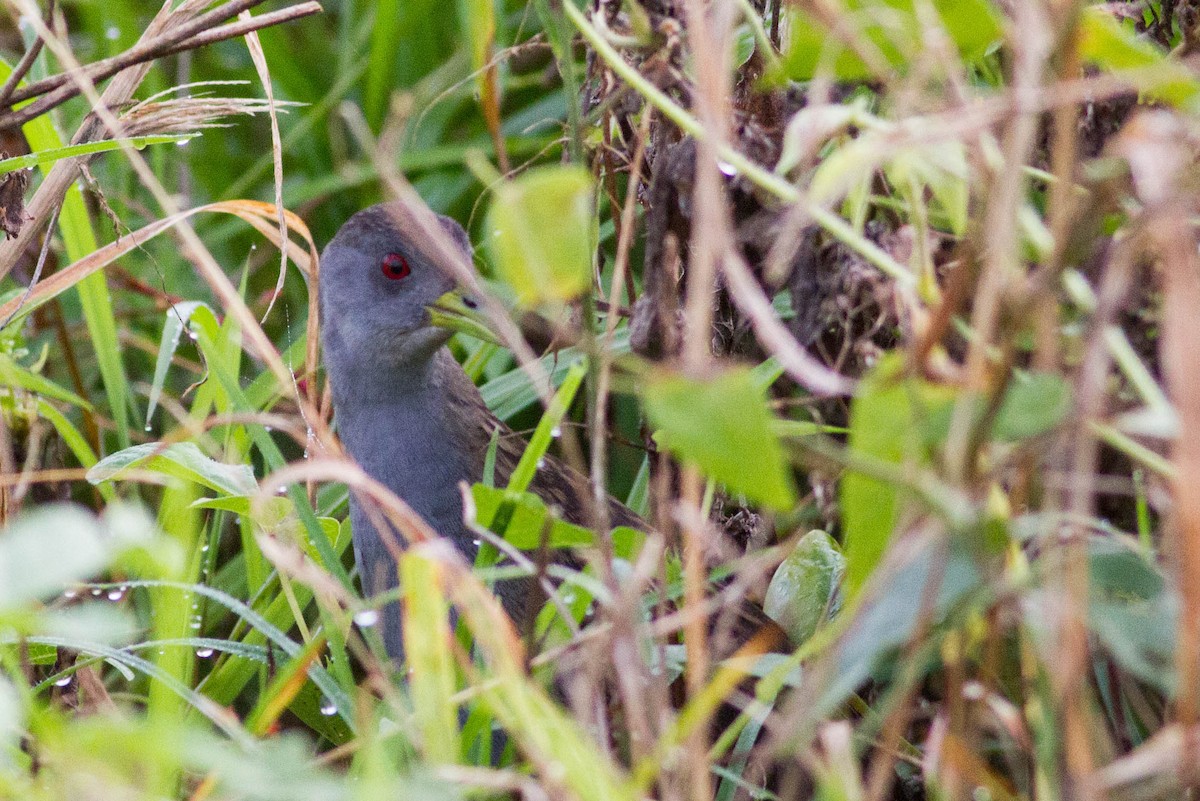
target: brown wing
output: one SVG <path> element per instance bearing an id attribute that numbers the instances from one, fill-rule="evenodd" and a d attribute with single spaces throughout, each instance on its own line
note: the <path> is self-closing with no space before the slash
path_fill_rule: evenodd
<path id="1" fill-rule="evenodd" d="M 529 488 L 548 505 L 557 507 L 562 518 L 577 525 L 592 526 L 591 512 L 592 500 L 590 481 L 578 471 L 551 455 L 546 455 Z M 505 483 L 516 467 L 528 442 L 497 421 L 501 428 L 496 457 L 496 484 Z M 648 524 L 631 510 L 614 498 L 607 496 L 609 526 L 626 526 L 648 531 Z"/>

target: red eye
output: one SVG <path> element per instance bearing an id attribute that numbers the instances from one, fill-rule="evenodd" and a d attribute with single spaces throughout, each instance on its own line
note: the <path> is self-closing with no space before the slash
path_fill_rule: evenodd
<path id="1" fill-rule="evenodd" d="M 411 269 L 407 260 L 403 255 L 396 253 L 389 253 L 383 259 L 381 263 L 381 270 L 384 276 L 391 280 L 400 280 L 410 275 Z"/>

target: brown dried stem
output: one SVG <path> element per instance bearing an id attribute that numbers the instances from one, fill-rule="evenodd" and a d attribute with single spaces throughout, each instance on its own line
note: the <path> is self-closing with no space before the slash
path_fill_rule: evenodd
<path id="1" fill-rule="evenodd" d="M 44 43 L 43 37 L 37 36 L 32 43 L 0 89 L 0 107 L 6 107 L 11 105 L 10 100 L 20 81 L 24 78 L 42 50 Z M 45 27 L 51 27 L 57 5 L 55 0 L 50 0 L 44 19 Z"/>
<path id="2" fill-rule="evenodd" d="M 217 42 L 246 35 L 255 31 L 322 12 L 322 7 L 314 0 L 303 3 L 246 20 L 242 20 L 206 30 L 182 40 L 154 42 L 152 47 L 134 47 L 122 54 L 84 66 L 83 70 L 92 83 L 102 81 L 130 67 L 147 64 L 157 59 L 205 46 Z M 79 83 L 71 80 L 69 73 L 63 73 L 16 90 L 5 105 L 10 106 L 33 97 L 41 97 L 35 103 L 0 115 L 0 130 L 13 128 L 40 116 L 80 94 Z M 254 5 L 263 0 L 236 0 L 238 5 Z"/>

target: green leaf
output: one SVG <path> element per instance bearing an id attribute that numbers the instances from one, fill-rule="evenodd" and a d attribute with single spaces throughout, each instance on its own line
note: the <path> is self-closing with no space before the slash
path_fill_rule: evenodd
<path id="1" fill-rule="evenodd" d="M 894 662 L 901 649 L 922 625 L 937 626 L 959 608 L 963 619 L 972 619 L 972 606 L 967 601 L 982 589 L 982 579 L 973 557 L 957 548 L 944 549 L 928 541 L 919 543 L 915 551 L 893 570 L 885 572 L 871 592 L 862 596 L 846 632 L 838 637 L 837 654 L 831 677 L 808 712 L 816 717 L 830 715 L 872 676 L 879 678 L 901 668 Z M 932 608 L 926 607 L 933 590 Z"/>
<path id="2" fill-rule="evenodd" d="M 817 16 L 803 11 L 792 11 L 791 29 L 793 33 L 784 57 L 784 69 L 788 77 L 799 80 L 810 80 L 822 69 L 831 69 L 835 78 L 844 81 L 858 81 L 871 78 L 892 79 L 895 73 L 908 74 L 911 65 L 923 57 L 925 47 L 924 26 L 916 13 L 914 0 L 843 0 L 840 10 L 835 4 L 830 7 L 825 18 L 838 20 L 844 29 L 835 33 L 824 25 Z M 993 4 L 987 0 L 931 0 L 932 7 L 938 14 L 944 30 L 964 60 L 979 59 L 1002 35 L 1001 18 Z M 858 55 L 841 43 L 852 40 L 864 42 L 873 51 L 881 56 L 884 63 L 876 65 L 887 73 L 877 75 Z"/>
<path id="3" fill-rule="evenodd" d="M 933 146 L 909 149 L 896 156 L 888 166 L 886 171 L 889 179 L 894 185 L 901 186 L 910 180 L 929 189 L 937 206 L 949 220 L 951 232 L 961 236 L 966 230 L 969 195 L 968 182 L 969 173 L 965 149 L 960 141 L 939 142 Z"/>
<path id="4" fill-rule="evenodd" d="M 751 500 L 778 510 L 788 509 L 795 501 L 795 488 L 782 446 L 773 430 L 774 417 L 766 405 L 764 394 L 749 370 L 740 368 L 727 371 L 708 381 L 699 381 L 663 371 L 649 374 L 642 390 L 648 417 L 657 430 L 660 442 L 683 461 L 693 464 L 710 477 Z"/>
<path id="5" fill-rule="evenodd" d="M 1065 419 L 1072 406 L 1071 387 L 1060 375 L 1052 373 L 1034 373 L 1015 376 L 998 411 L 993 428 L 994 437 L 1003 441 L 1015 441 L 1036 436 L 1051 430 Z"/>
<path id="6" fill-rule="evenodd" d="M 590 174 L 582 168 L 571 166 L 548 166 L 533 169 L 516 179 L 497 186 L 488 214 L 489 246 L 500 275 L 514 288 L 519 304 L 528 305 L 571 300 L 587 292 L 592 282 L 592 261 L 596 236 L 596 225 L 592 199 L 593 191 Z"/>
<path id="7" fill-rule="evenodd" d="M 764 611 L 782 627 L 796 646 L 802 645 L 810 639 L 820 624 L 832 616 L 840 605 L 839 587 L 845 571 L 845 558 L 826 532 L 814 529 L 803 536 L 775 572 L 768 587 L 764 601 Z"/>
<path id="8" fill-rule="evenodd" d="M 1080 21 L 1079 51 L 1082 59 L 1110 71 L 1137 71 L 1137 75 L 1129 76 L 1142 90 L 1174 105 L 1192 105 L 1200 91 L 1200 85 L 1191 71 L 1184 65 L 1168 58 L 1167 53 L 1151 42 L 1140 37 L 1133 27 L 1122 24 L 1101 8 L 1091 7 L 1084 9 Z"/>
<path id="9" fill-rule="evenodd" d="M 749 24 L 738 25 L 733 33 L 732 42 L 733 52 L 731 60 L 731 67 L 735 70 L 744 66 L 754 54 L 756 47 L 756 42 L 754 30 Z"/>
<path id="10" fill-rule="evenodd" d="M 528 492 L 517 492 L 474 484 L 471 489 L 476 508 L 476 519 L 480 525 L 490 529 L 496 514 L 504 503 L 511 503 L 512 513 L 504 532 L 504 539 L 521 550 L 536 550 L 542 546 L 542 534 L 547 516 L 550 512 L 538 496 Z M 547 545 L 552 548 L 588 547 L 594 545 L 595 536 L 591 530 L 552 517 Z"/>
<path id="11" fill-rule="evenodd" d="M 0 354 L 0 385 L 22 388 L 42 396 L 66 402 L 84 409 L 92 409 L 91 404 L 74 393 L 64 389 L 46 378 L 19 365 L 8 354 Z"/>
<path id="12" fill-rule="evenodd" d="M 849 446 L 852 452 L 879 461 L 899 465 L 928 463 L 927 445 L 945 430 L 938 425 L 948 421 L 954 394 L 952 389 L 930 384 L 905 376 L 902 356 L 888 353 L 863 381 L 851 407 Z M 843 542 L 847 561 L 846 584 L 849 595 L 855 594 L 878 565 L 900 519 L 903 504 L 902 491 L 891 483 L 851 470 L 842 478 L 840 495 L 845 529 Z"/>
<path id="13" fill-rule="evenodd" d="M 129 445 L 128 412 L 133 401 L 121 357 L 122 349 L 118 340 L 116 323 L 111 299 L 105 276 L 97 271 L 75 284 L 79 297 L 91 344 L 104 385 L 115 427 L 115 434 L 119 445 Z M 73 183 L 63 199 L 58 222 L 69 263 L 77 262 L 97 250 L 97 243 L 79 183 Z M 44 152 L 63 147 L 63 141 L 53 124 L 50 115 L 42 115 L 21 127 L 32 151 Z M 9 66 L 3 63 L 0 67 L 0 78 L 7 78 L 11 73 Z"/>
<path id="14" fill-rule="evenodd" d="M 157 441 L 130 447 L 104 458 L 87 472 L 87 480 L 92 483 L 117 479 L 122 471 L 136 467 L 200 484 L 220 493 L 238 496 L 255 494 L 258 488 L 251 466 L 243 464 L 228 464 L 216 461 L 203 453 L 196 444 L 188 442 L 165 445 Z"/>
<path id="15" fill-rule="evenodd" d="M 125 146 L 131 146 L 139 150 L 149 145 L 170 143 L 179 144 L 190 140 L 199 134 L 172 134 L 134 137 L 100 141 L 68 146 L 48 148 L 24 155 L 8 158 L 0 159 L 0 175 L 20 169 L 27 169 L 37 166 L 43 167 L 65 158 L 89 155 L 120 149 Z"/>
<path id="16" fill-rule="evenodd" d="M 524 491 L 535 477 L 538 467 L 570 406 L 587 372 L 587 368 L 585 362 L 578 362 L 570 368 L 561 386 L 553 397 L 508 481 L 508 488 L 519 492 Z"/>
<path id="17" fill-rule="evenodd" d="M 195 309 L 208 304 L 198 301 L 188 301 L 175 304 L 167 310 L 147 405 L 146 421 L 147 431 L 157 406 L 171 361 L 179 345 L 182 333 Z"/>

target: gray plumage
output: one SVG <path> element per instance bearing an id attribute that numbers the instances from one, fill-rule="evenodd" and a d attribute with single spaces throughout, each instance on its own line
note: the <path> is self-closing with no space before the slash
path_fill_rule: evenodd
<path id="1" fill-rule="evenodd" d="M 384 203 L 360 212 L 346 222 L 326 248 L 321 259 L 320 292 L 324 361 L 331 384 L 338 432 L 347 450 L 368 474 L 392 490 L 472 561 L 476 555 L 475 536 L 464 524 L 459 482 L 476 483 L 482 479 L 487 447 L 497 426 L 501 431 L 496 461 L 496 484 L 502 487 L 515 467 L 525 444 L 489 413 L 477 389 L 445 346 L 451 332 L 431 326 L 426 308 L 457 283 L 399 231 L 400 208 Z M 366 595 L 372 596 L 397 586 L 396 565 L 358 498 L 351 494 L 350 508 L 355 556 Z M 583 523 L 587 481 L 560 462 L 548 457 L 530 488 L 549 504 L 558 506 L 569 521 Z M 520 624 L 534 611 L 530 581 L 502 581 L 496 589 L 508 613 Z M 390 656 L 402 657 L 399 607 L 394 603 L 383 609 L 383 637 Z M 380 266 L 389 253 L 402 256 L 411 272 L 402 279 L 387 278 Z M 609 509 L 613 524 L 644 526 L 632 512 L 614 501 Z M 466 234 L 454 220 L 440 217 L 442 226 L 469 256 L 470 248 Z"/>

